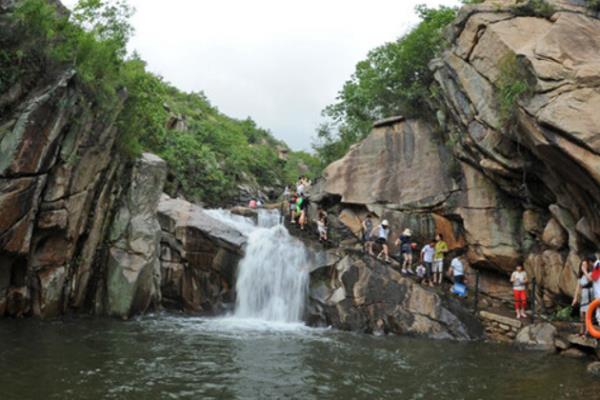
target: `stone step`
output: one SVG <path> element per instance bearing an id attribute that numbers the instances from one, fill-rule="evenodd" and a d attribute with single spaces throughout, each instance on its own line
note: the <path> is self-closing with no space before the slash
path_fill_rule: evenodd
<path id="1" fill-rule="evenodd" d="M 517 329 L 519 329 L 523 326 L 523 322 L 517 319 L 508 317 L 498 314 L 487 311 L 481 310 L 479 316 L 483 319 L 493 321 L 503 325 L 507 325 Z"/>
<path id="2" fill-rule="evenodd" d="M 577 334 L 572 334 L 567 336 L 567 341 L 572 344 L 575 345 L 588 348 L 595 349 L 598 347 L 598 340 L 596 339 L 585 336 L 575 335 Z"/>

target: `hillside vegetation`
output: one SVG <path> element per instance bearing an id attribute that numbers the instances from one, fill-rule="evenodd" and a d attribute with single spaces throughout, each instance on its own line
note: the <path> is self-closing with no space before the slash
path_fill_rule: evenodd
<path id="1" fill-rule="evenodd" d="M 276 189 L 290 183 L 301 174 L 316 174 L 318 164 L 311 154 L 291 152 L 284 143 L 275 139 L 270 132 L 257 126 L 253 119 L 238 120 L 225 115 L 212 105 L 203 93 L 184 93 L 157 76 L 147 71 L 145 62 L 136 54 L 128 55 L 126 46 L 133 30 L 129 22 L 132 11 L 125 1 L 81 0 L 72 12 L 67 11 L 60 3 L 49 0 L 20 0 L 8 20 L 0 21 L 11 34 L 0 39 L 0 94 L 10 93 L 18 85 L 19 91 L 34 88 L 38 82 L 32 80 L 38 76 L 50 76 L 71 67 L 75 69 L 79 82 L 85 87 L 91 102 L 110 112 L 121 97 L 127 97 L 118 119 L 120 136 L 118 150 L 127 157 L 135 157 L 143 151 L 152 151 L 167 160 L 170 173 L 167 190 L 172 194 L 182 194 L 189 199 L 211 205 L 235 202 L 240 184 L 256 188 L 266 186 Z M 4 104 L 0 100 L 0 112 Z"/>

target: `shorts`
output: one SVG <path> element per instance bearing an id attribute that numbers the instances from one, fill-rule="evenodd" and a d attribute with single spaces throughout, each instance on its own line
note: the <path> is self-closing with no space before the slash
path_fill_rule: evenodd
<path id="1" fill-rule="evenodd" d="M 430 278 L 431 278 L 432 274 L 432 263 L 430 262 L 425 262 L 423 263 L 426 269 L 426 272 L 425 277 Z"/>
<path id="2" fill-rule="evenodd" d="M 434 260 L 432 265 L 433 269 L 433 273 L 442 273 L 443 271 L 443 260 Z"/>
<path id="3" fill-rule="evenodd" d="M 452 278 L 454 279 L 454 284 L 464 284 L 464 275 L 456 275 Z"/>
<path id="4" fill-rule="evenodd" d="M 318 227 L 318 233 L 321 235 L 325 235 L 327 232 L 327 228 L 325 227 Z"/>
<path id="5" fill-rule="evenodd" d="M 405 243 L 401 245 L 401 253 L 403 254 L 412 255 L 412 249 L 410 244 L 406 243 Z"/>
<path id="6" fill-rule="evenodd" d="M 377 238 L 375 242 L 376 243 L 380 245 L 384 245 L 387 244 L 387 240 L 383 238 Z"/>

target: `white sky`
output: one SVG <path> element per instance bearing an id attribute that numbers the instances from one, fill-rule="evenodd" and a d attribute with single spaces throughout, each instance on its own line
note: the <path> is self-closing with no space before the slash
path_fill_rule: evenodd
<path id="1" fill-rule="evenodd" d="M 356 63 L 364 58 L 369 50 L 401 35 L 418 21 L 413 9 L 417 3 L 425 3 L 430 6 L 459 4 L 458 0 L 308 0 L 301 1 L 273 0 L 128 0 L 137 11 L 132 21 L 136 31 L 130 48 L 137 50 L 147 62 L 150 70 L 161 75 L 177 87 L 186 91 L 204 91 L 212 103 L 224 113 L 237 118 L 252 117 L 261 127 L 271 130 L 275 136 L 286 141 L 293 149 L 309 150 L 312 138 L 321 119 L 320 113 L 323 108 L 335 101 L 336 94 L 353 72 Z M 78 0 L 62 0 L 69 7 Z"/>

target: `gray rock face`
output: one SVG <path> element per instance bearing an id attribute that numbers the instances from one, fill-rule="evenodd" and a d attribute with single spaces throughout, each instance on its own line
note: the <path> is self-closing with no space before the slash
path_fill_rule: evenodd
<path id="1" fill-rule="evenodd" d="M 151 307 L 157 308 L 160 303 L 160 269 L 159 256 L 161 231 L 156 214 L 166 176 L 166 163 L 154 154 L 145 153 L 135 164 L 131 172 L 128 189 L 122 199 L 110 231 L 110 245 L 107 269 L 107 314 L 125 318 L 137 313 L 145 312 Z"/>
<path id="2" fill-rule="evenodd" d="M 122 106 L 123 97 L 102 115 L 88 102 L 72 71 L 65 71 L 25 93 L 2 98 L 3 113 L 0 117 L 0 315 L 53 317 L 69 310 L 78 311 L 86 307 L 86 299 L 93 300 L 97 282 L 91 277 L 102 267 L 95 264 L 99 258 L 99 248 L 106 234 L 111 210 L 121 191 L 119 180 L 124 167 L 117 156 L 112 156 L 117 132 L 113 122 Z"/>
<path id="3" fill-rule="evenodd" d="M 234 288 L 237 265 L 242 256 L 246 238 L 243 234 L 223 224 L 206 214 L 202 208 L 181 199 L 172 199 L 165 195 L 159 203 L 158 216 L 162 230 L 161 243 L 161 259 L 163 306 L 192 312 L 217 313 L 234 301 Z"/>
<path id="4" fill-rule="evenodd" d="M 557 332 L 556 327 L 549 323 L 536 323 L 528 326 L 519 331 L 515 339 L 515 343 L 521 345 L 537 350 L 554 351 L 554 342 Z"/>
<path id="5" fill-rule="evenodd" d="M 373 333 L 383 331 L 391 333 L 412 335 L 440 339 L 454 339 L 463 340 L 480 338 L 483 334 L 483 330 L 478 319 L 455 299 L 442 297 L 433 290 L 420 286 L 411 279 L 405 278 L 389 266 L 364 258 L 357 254 L 348 253 L 332 267 L 328 267 L 311 272 L 311 302 L 307 319 L 312 324 L 331 325 L 339 329 Z"/>

